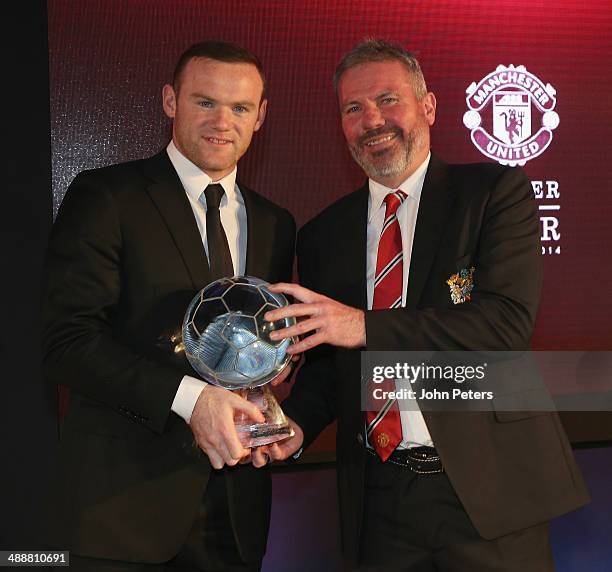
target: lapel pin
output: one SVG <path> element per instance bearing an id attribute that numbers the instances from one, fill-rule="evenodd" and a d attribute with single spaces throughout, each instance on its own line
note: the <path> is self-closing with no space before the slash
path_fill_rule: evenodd
<path id="1" fill-rule="evenodd" d="M 449 285 L 451 297 L 453 304 L 459 304 L 471 300 L 471 292 L 474 286 L 473 276 L 475 269 L 475 267 L 465 268 L 450 276 L 446 283 Z"/>

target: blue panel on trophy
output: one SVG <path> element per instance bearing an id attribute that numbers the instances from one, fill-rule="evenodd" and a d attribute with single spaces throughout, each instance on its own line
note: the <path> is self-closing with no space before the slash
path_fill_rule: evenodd
<path id="1" fill-rule="evenodd" d="M 254 342 L 239 351 L 238 360 L 236 366 L 238 371 L 252 378 L 258 378 L 273 370 L 277 367 L 276 354 L 276 348 L 260 340 L 255 340 Z"/>
<path id="2" fill-rule="evenodd" d="M 236 313 L 232 313 L 226 322 L 221 334 L 230 344 L 239 349 L 248 345 L 257 339 L 257 335 L 254 318 Z"/>

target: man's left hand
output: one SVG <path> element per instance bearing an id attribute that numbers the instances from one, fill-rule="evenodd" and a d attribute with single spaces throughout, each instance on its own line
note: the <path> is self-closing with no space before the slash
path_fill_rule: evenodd
<path id="1" fill-rule="evenodd" d="M 332 299 L 307 289 L 297 284 L 285 283 L 279 283 L 269 286 L 270 292 L 287 294 L 300 302 L 265 313 L 264 320 L 273 322 L 289 317 L 304 318 L 295 325 L 272 332 L 269 337 L 275 341 L 314 332 L 299 342 L 291 345 L 286 352 L 290 354 L 297 354 L 324 343 L 343 348 L 355 348 L 366 346 L 365 317 L 363 311 L 340 303 Z"/>

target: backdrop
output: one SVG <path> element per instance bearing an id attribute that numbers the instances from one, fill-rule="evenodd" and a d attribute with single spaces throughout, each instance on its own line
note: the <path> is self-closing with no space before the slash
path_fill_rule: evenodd
<path id="1" fill-rule="evenodd" d="M 612 350 L 612 298 L 608 289 L 612 281 L 607 224 L 612 204 L 605 168 L 612 162 L 612 109 L 607 102 L 612 86 L 608 57 L 612 50 L 612 9 L 608 0 L 504 1 L 473 0 L 424 2 L 350 0 L 294 2 L 130 0 L 122 2 L 53 0 L 48 3 L 54 210 L 58 207 L 70 181 L 79 170 L 154 154 L 170 140 L 169 122 L 161 110 L 161 86 L 170 79 L 177 57 L 189 44 L 208 37 L 242 43 L 261 57 L 268 77 L 269 116 L 239 168 L 239 179 L 292 211 L 301 224 L 331 202 L 360 185 L 365 177 L 350 157 L 343 140 L 330 77 L 340 56 L 367 35 L 399 41 L 419 56 L 429 88 L 437 95 L 438 112 L 433 132 L 433 149 L 449 162 L 493 161 L 522 164 L 532 181 L 541 216 L 542 254 L 545 266 L 544 294 L 534 339 L 535 349 L 566 350 Z M 595 413 L 563 416 L 573 441 L 612 439 L 611 415 Z M 328 433 L 314 451 L 332 448 Z"/>

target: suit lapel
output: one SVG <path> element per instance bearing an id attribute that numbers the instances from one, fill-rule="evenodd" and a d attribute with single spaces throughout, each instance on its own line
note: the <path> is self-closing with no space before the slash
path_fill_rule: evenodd
<path id="1" fill-rule="evenodd" d="M 354 307 L 367 308 L 366 269 L 367 223 L 369 188 L 367 183 L 354 193 L 352 199 L 346 203 L 342 219 L 335 230 L 336 234 L 337 254 L 334 258 L 339 279 L 339 283 L 346 285 L 346 290 L 343 294 L 343 302 Z"/>
<path id="2" fill-rule="evenodd" d="M 427 280 L 449 217 L 453 201 L 448 172 L 448 165 L 432 154 L 423 185 L 414 237 L 409 273 L 406 306 L 414 309 L 419 303 L 423 289 Z"/>
<path id="3" fill-rule="evenodd" d="M 147 190 L 150 197 L 155 204 L 168 229 L 175 243 L 189 274 L 195 290 L 199 290 L 211 281 L 211 275 L 201 236 L 191 206 L 178 176 L 165 150 L 149 160 L 145 165 L 145 173 L 152 181 Z"/>
<path id="4" fill-rule="evenodd" d="M 272 255 L 275 249 L 274 241 L 275 233 L 275 220 L 270 210 L 264 207 L 259 196 L 239 183 L 238 186 L 244 200 L 247 216 L 247 248 L 245 270 L 247 275 L 267 280 L 271 273 Z"/>

